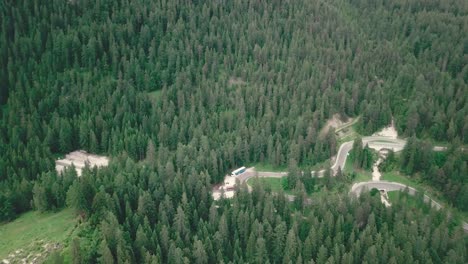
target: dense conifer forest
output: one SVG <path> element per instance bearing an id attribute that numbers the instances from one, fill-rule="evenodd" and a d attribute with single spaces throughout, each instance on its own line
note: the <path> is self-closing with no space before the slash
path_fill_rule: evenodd
<path id="1" fill-rule="evenodd" d="M 343 117 L 360 117 L 356 127 L 362 135 L 371 134 L 394 121 L 401 136 L 409 138 L 407 146 L 400 156 L 381 165 L 386 168 L 395 168 L 434 187 L 446 196 L 449 203 L 463 211 L 468 212 L 468 153 L 461 146 L 468 144 L 468 2 L 464 0 L 395 0 L 270 1 L 92 0 L 5 0 L 0 3 L 0 222 L 9 221 L 29 210 L 52 211 L 73 207 L 83 220 L 78 236 L 70 242 L 71 259 L 76 263 L 443 263 L 467 263 L 467 237 L 444 210 L 434 211 L 417 196 L 418 209 L 404 207 L 405 194 L 395 206 L 386 208 L 375 195 L 365 194 L 358 199 L 334 192 L 319 200 L 289 203 L 282 193 L 278 194 L 259 186 L 250 194 L 245 186 L 240 187 L 234 199 L 215 202 L 210 195 L 212 184 L 219 183 L 232 168 L 257 162 L 279 165 L 296 164 L 302 168 L 326 161 L 337 152 L 339 145 L 333 129 L 321 134 L 326 121 L 337 113 Z M 57 176 L 54 162 L 57 157 L 77 149 L 112 157 L 108 168 L 86 168 L 80 178 L 72 168 Z M 449 146 L 446 153 L 433 153 L 431 149 L 436 142 Z M 369 167 L 368 163 L 356 160 L 354 166 Z M 362 157 L 371 155 L 365 147 Z"/>

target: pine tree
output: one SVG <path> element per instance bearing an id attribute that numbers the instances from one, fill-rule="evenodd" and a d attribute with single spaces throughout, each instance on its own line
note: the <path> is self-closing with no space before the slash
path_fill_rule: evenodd
<path id="1" fill-rule="evenodd" d="M 60 151 L 63 153 L 69 152 L 72 148 L 72 138 L 73 138 L 71 125 L 70 124 L 66 119 L 62 119 L 60 123 L 59 138 Z"/>
<path id="2" fill-rule="evenodd" d="M 282 261 L 283 257 L 283 252 L 285 245 L 286 236 L 287 228 L 286 230 L 286 225 L 284 222 L 277 225 L 274 230 L 274 234 L 273 259 L 275 263 L 278 263 Z"/>
<path id="3" fill-rule="evenodd" d="M 288 263 L 296 259 L 298 248 L 296 235 L 293 229 L 290 229 L 287 236 L 284 253 L 283 259 L 283 263 Z"/>
<path id="4" fill-rule="evenodd" d="M 110 263 L 115 263 L 115 261 L 111 252 L 109 248 L 105 239 L 101 241 L 99 252 L 100 257 L 99 260 L 101 263 L 112 264 Z"/>
<path id="5" fill-rule="evenodd" d="M 79 238 L 74 238 L 71 243 L 71 254 L 72 260 L 74 264 L 78 264 L 82 263 L 82 258 L 80 242 Z"/>
<path id="6" fill-rule="evenodd" d="M 293 190 L 296 186 L 296 185 L 299 181 L 301 172 L 297 165 L 297 164 L 296 160 L 292 159 L 291 159 L 289 163 L 288 170 L 288 186 L 287 186 L 289 190 Z"/>
<path id="7" fill-rule="evenodd" d="M 49 209 L 50 207 L 48 196 L 45 189 L 42 185 L 37 182 L 36 182 L 33 189 L 33 200 L 34 208 L 42 212 L 43 212 Z"/>
<path id="8" fill-rule="evenodd" d="M 361 168 L 362 166 L 363 154 L 364 156 L 363 150 L 363 146 L 362 139 L 360 138 L 356 138 L 353 143 L 353 148 L 351 154 L 352 159 L 353 157 L 354 163 L 353 161 L 354 167 L 355 168 Z"/>
<path id="9" fill-rule="evenodd" d="M 196 240 L 194 244 L 193 245 L 193 255 L 195 262 L 196 263 L 200 264 L 204 263 L 208 263 L 208 257 L 205 250 L 203 243 L 199 240 Z"/>
<path id="10" fill-rule="evenodd" d="M 315 263 L 326 263 L 326 261 L 328 258 L 328 252 L 324 245 L 321 245 L 318 251 L 317 257 L 315 261 Z"/>

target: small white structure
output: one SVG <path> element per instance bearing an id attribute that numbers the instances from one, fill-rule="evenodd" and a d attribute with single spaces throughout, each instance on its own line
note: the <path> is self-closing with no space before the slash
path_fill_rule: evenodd
<path id="1" fill-rule="evenodd" d="M 107 157 L 90 154 L 83 150 L 79 150 L 70 153 L 66 155 L 64 159 L 56 160 L 56 165 L 55 167 L 58 174 L 59 174 L 63 171 L 65 167 L 69 167 L 73 164 L 75 167 L 78 176 L 81 176 L 82 170 L 85 166 L 87 162 L 91 168 L 95 166 L 99 167 L 103 167 L 108 166 L 109 159 Z"/>
<path id="2" fill-rule="evenodd" d="M 233 171 L 231 174 L 232 177 L 236 177 L 240 175 L 246 171 L 246 167 L 242 167 L 240 168 L 239 168 Z"/>

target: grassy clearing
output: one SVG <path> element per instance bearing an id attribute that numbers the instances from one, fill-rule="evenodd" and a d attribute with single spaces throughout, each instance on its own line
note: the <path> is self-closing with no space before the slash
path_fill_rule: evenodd
<path id="1" fill-rule="evenodd" d="M 382 174 L 382 180 L 401 183 L 407 185 L 416 189 L 416 190 L 423 191 L 432 199 L 440 204 L 445 208 L 448 208 L 454 214 L 456 218 L 464 221 L 468 221 L 468 212 L 463 212 L 456 208 L 449 205 L 449 204 L 444 196 L 440 194 L 440 192 L 436 190 L 432 187 L 426 184 L 418 182 L 410 178 L 395 171 L 390 171 L 392 172 L 387 172 Z"/>
<path id="2" fill-rule="evenodd" d="M 338 147 L 343 143 L 350 141 L 352 141 L 358 137 L 363 137 L 357 131 L 356 127 L 358 122 L 360 118 L 360 116 L 359 116 L 354 119 L 352 123 L 343 126 L 336 129 L 335 132 L 337 136 Z"/>
<path id="3" fill-rule="evenodd" d="M 338 149 L 340 145 L 341 147 L 341 144 L 346 143 L 344 142 L 352 141 L 360 135 L 354 132 L 352 133 L 348 133 L 337 139 L 338 147 Z"/>
<path id="4" fill-rule="evenodd" d="M 260 162 L 256 163 L 250 164 L 246 167 L 255 167 L 255 170 L 258 171 L 279 172 L 285 172 L 289 171 L 287 165 L 284 165 L 276 166 L 266 162 Z M 320 170 L 326 168 L 330 166 L 330 159 L 328 159 L 324 161 L 319 163 L 314 164 L 313 166 L 301 165 L 298 167 L 302 170 L 310 169 L 311 170 Z"/>
<path id="5" fill-rule="evenodd" d="M 285 194 L 289 194 L 290 195 L 294 194 L 292 190 L 284 190 L 282 182 L 282 178 L 266 177 L 263 177 L 259 178 L 252 178 L 247 181 L 248 186 L 252 186 L 256 184 L 260 184 L 264 186 L 264 188 L 270 188 L 272 192 L 279 192 L 282 190 Z"/>
<path id="6" fill-rule="evenodd" d="M 387 192 L 388 197 L 390 202 L 393 203 L 393 202 L 397 201 L 399 195 L 399 191 L 390 191 L 392 192 Z"/>
<path id="7" fill-rule="evenodd" d="M 277 193 L 281 191 L 285 194 L 290 195 L 296 195 L 295 190 L 285 189 L 283 187 L 283 178 L 269 177 L 261 177 L 259 178 L 251 178 L 246 182 L 251 187 L 257 184 L 261 185 L 265 188 L 269 188 L 273 192 Z M 312 199 L 324 198 L 331 193 L 337 194 L 342 192 L 339 187 L 335 186 L 329 189 L 323 186 L 322 178 L 318 178 L 316 183 L 315 190 L 308 194 L 307 196 Z M 348 190 L 348 187 L 345 189 Z"/>
<path id="8" fill-rule="evenodd" d="M 312 200 L 315 201 L 319 201 L 322 199 L 326 199 L 330 197 L 331 195 L 339 193 L 337 191 L 333 190 L 324 190 L 323 188 L 318 190 L 317 190 L 307 196 Z"/>
<path id="9" fill-rule="evenodd" d="M 247 167 L 255 167 L 255 170 L 257 171 L 261 171 L 278 172 L 282 172 L 287 171 L 287 166 L 285 165 L 276 166 L 268 163 L 262 162 L 264 163 L 261 162 L 257 163 L 251 164 Z"/>
<path id="10" fill-rule="evenodd" d="M 395 171 L 390 171 L 392 172 L 386 172 L 382 173 L 382 175 L 381 179 L 386 181 L 397 182 L 402 184 L 407 185 L 416 189 L 420 189 L 423 187 L 422 186 L 414 181 L 413 181 L 407 177 Z"/>
<path id="11" fill-rule="evenodd" d="M 75 225 L 75 217 L 71 209 L 66 209 L 56 213 L 40 213 L 36 211 L 29 212 L 22 215 L 14 221 L 0 225 L 0 259 L 4 259 L 11 253 L 22 248 L 25 251 L 31 251 L 40 250 L 41 248 L 37 249 L 35 243 L 42 240 L 51 243 L 62 243 L 69 236 Z"/>
<path id="12" fill-rule="evenodd" d="M 353 121 L 345 124 L 335 129 L 337 130 L 334 131 L 338 132 L 344 129 L 348 129 L 350 128 L 354 130 L 354 127 L 359 120 L 360 118 L 360 116 L 357 116 Z"/>
<path id="13" fill-rule="evenodd" d="M 397 182 L 411 187 L 419 191 L 423 191 L 429 196 L 437 202 L 443 204 L 445 208 L 447 205 L 445 201 L 441 201 L 445 199 L 439 195 L 441 194 L 430 186 L 419 182 L 399 173 L 400 172 L 394 171 L 390 171 L 392 172 L 388 172 L 382 173 L 381 179 L 387 181 L 393 182 Z"/>
<path id="14" fill-rule="evenodd" d="M 339 136 L 338 134 L 337 137 L 337 147 L 338 149 L 341 145 L 342 144 L 346 142 L 352 141 L 357 138 L 359 137 L 363 137 L 360 134 L 355 131 L 353 127 L 351 127 L 346 129 L 346 132 L 340 132 Z"/>
<path id="15" fill-rule="evenodd" d="M 160 99 L 162 92 L 162 90 L 155 90 L 157 91 L 148 92 L 147 94 L 150 99 L 155 103 Z"/>
<path id="16" fill-rule="evenodd" d="M 273 192 L 278 192 L 281 190 L 283 190 L 282 182 L 282 178 L 276 178 L 270 177 L 272 178 L 267 177 L 263 177 L 261 178 L 252 178 L 247 181 L 247 184 L 252 185 L 259 184 L 270 187 Z"/>
<path id="17" fill-rule="evenodd" d="M 422 204 L 415 196 L 405 194 L 400 191 L 392 191 L 387 193 L 389 198 L 390 203 L 394 204 L 401 203 L 405 206 L 413 209 L 417 209 L 421 208 Z M 443 204 L 443 207 L 448 209 L 447 210 L 449 211 L 453 218 L 453 220 L 456 225 L 460 225 L 464 221 L 466 221 L 466 217 L 460 212 L 454 208 Z"/>
<path id="18" fill-rule="evenodd" d="M 330 163 L 330 159 L 328 159 L 322 162 L 318 163 L 317 163 L 312 166 L 307 167 L 301 166 L 301 169 L 305 170 L 306 169 L 310 169 L 314 171 L 317 170 L 321 170 L 331 166 Z"/>
<path id="19" fill-rule="evenodd" d="M 358 169 L 359 170 L 354 169 L 353 165 L 353 161 L 348 157 L 346 160 L 345 166 L 343 171 L 348 174 L 350 174 L 354 172 L 356 175 L 357 176 L 353 179 L 353 183 L 362 182 L 364 182 L 372 180 L 372 173 L 369 171 Z"/>
<path id="20" fill-rule="evenodd" d="M 372 180 L 372 176 L 369 172 L 363 171 L 361 172 L 356 172 L 356 176 L 353 180 L 353 183 L 361 182 L 365 182 L 370 181 Z"/>
<path id="21" fill-rule="evenodd" d="M 416 198 L 410 195 L 405 195 L 399 191 L 392 191 L 387 193 L 391 204 L 395 204 L 400 202 L 404 203 L 407 207 L 414 208 L 418 208 L 420 207 L 419 203 Z"/>

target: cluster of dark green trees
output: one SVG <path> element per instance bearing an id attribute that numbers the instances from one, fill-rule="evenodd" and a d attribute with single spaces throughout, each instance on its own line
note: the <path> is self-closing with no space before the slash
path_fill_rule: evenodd
<path id="1" fill-rule="evenodd" d="M 326 121 L 336 112 L 344 116 L 363 115 L 358 128 L 366 134 L 388 124 L 393 114 L 401 134 L 468 143 L 467 96 L 468 69 L 466 61 L 468 50 L 466 7 L 463 1 L 335 1 L 235 1 L 63 0 L 6 1 L 0 2 L 0 117 L 0 221 L 9 220 L 30 209 L 55 210 L 67 204 L 77 209 L 89 223 L 89 231 L 78 241 L 73 242 L 77 259 L 87 262 L 119 260 L 169 262 L 243 261 L 276 262 L 351 259 L 353 263 L 367 256 L 394 256 L 396 262 L 409 259 L 438 262 L 438 257 L 456 263 L 466 257 L 454 241 L 459 239 L 456 232 L 448 234 L 445 220 L 411 232 L 402 230 L 428 247 L 425 239 L 434 233 L 450 236 L 432 252 L 416 249 L 407 252 L 404 237 L 394 238 L 393 217 L 379 219 L 376 204 L 365 208 L 369 214 L 355 223 L 353 217 L 359 208 L 355 204 L 341 213 L 317 210 L 296 219 L 281 196 L 239 194 L 231 208 L 224 204 L 218 211 L 209 197 L 210 184 L 220 181 L 231 168 L 258 161 L 279 165 L 292 161 L 301 166 L 308 166 L 327 159 L 336 152 L 337 144 L 333 131 L 320 133 Z M 58 178 L 54 171 L 54 158 L 77 148 L 113 156 L 111 168 L 100 171 L 89 168 L 78 180 L 71 169 Z M 269 236 L 275 232 L 279 232 L 277 246 L 292 245 L 288 254 L 277 256 Z M 323 221 L 322 235 L 311 235 L 313 251 L 304 250 L 309 231 L 312 227 L 318 231 Z M 418 215 L 401 221 L 408 230 L 423 224 Z M 320 219 L 326 215 L 347 227 L 343 230 Z M 366 220 L 372 212 L 376 223 L 367 229 Z M 338 208 L 339 199 L 332 199 L 327 209 Z M 267 222 L 260 214 L 264 211 L 273 215 Z M 372 247 L 368 243 L 381 240 Z"/>
<path id="2" fill-rule="evenodd" d="M 394 158 L 394 153 L 386 163 L 399 165 L 402 172 L 406 173 L 417 180 L 422 180 L 442 192 L 444 196 L 449 202 L 463 211 L 468 211 L 468 166 L 468 155 L 467 150 L 456 144 L 444 151 L 434 151 L 432 144 L 412 137 L 408 140 L 404 150 L 398 158 Z M 393 165 L 384 165 L 388 167 Z"/>
<path id="3" fill-rule="evenodd" d="M 309 202 L 290 203 L 282 194 L 276 194 L 259 187 L 250 194 L 244 184 L 232 200 L 222 200 L 216 203 L 211 199 L 208 174 L 188 174 L 184 182 L 180 174 L 171 179 L 136 163 L 128 157 L 120 157 L 108 167 L 98 171 L 85 169 L 82 176 L 74 182 L 67 195 L 67 203 L 88 219 L 70 245 L 71 257 L 77 263 L 229 263 L 325 263 L 464 263 L 467 258 L 465 236 L 461 227 L 454 222 L 445 211 L 432 210 L 419 196 L 416 207 L 409 208 L 404 200 L 387 208 L 382 204 L 378 195 L 373 197 L 365 193 L 358 199 L 352 199 L 347 195 L 328 195 Z"/>
<path id="4" fill-rule="evenodd" d="M 388 119 L 386 100 L 387 100 L 399 131 L 404 132 L 407 136 L 430 137 L 437 140 L 451 141 L 457 138 L 463 143 L 468 143 L 468 107 L 467 103 L 468 85 L 468 34 L 466 1 L 462 0 L 439 1 L 435 0 L 421 1 L 412 0 L 408 1 L 390 1 L 350 0 L 343 2 L 348 2 L 357 9 L 348 9 L 351 15 L 355 15 L 368 43 L 372 43 L 371 50 L 367 58 L 373 62 L 365 63 L 363 67 L 370 67 L 377 86 L 382 86 L 385 92 L 379 100 L 365 98 L 370 102 L 363 110 L 364 123 L 362 127 L 365 131 L 370 131 L 376 124 L 381 125 L 379 121 Z M 380 118 L 376 118 L 376 113 L 385 112 Z"/>
<path id="5" fill-rule="evenodd" d="M 361 138 L 358 138 L 354 140 L 352 149 L 350 152 L 349 158 L 352 162 L 355 169 L 361 169 L 368 170 L 372 168 L 373 162 L 373 157 L 372 152 L 367 144 L 364 146 Z"/>

